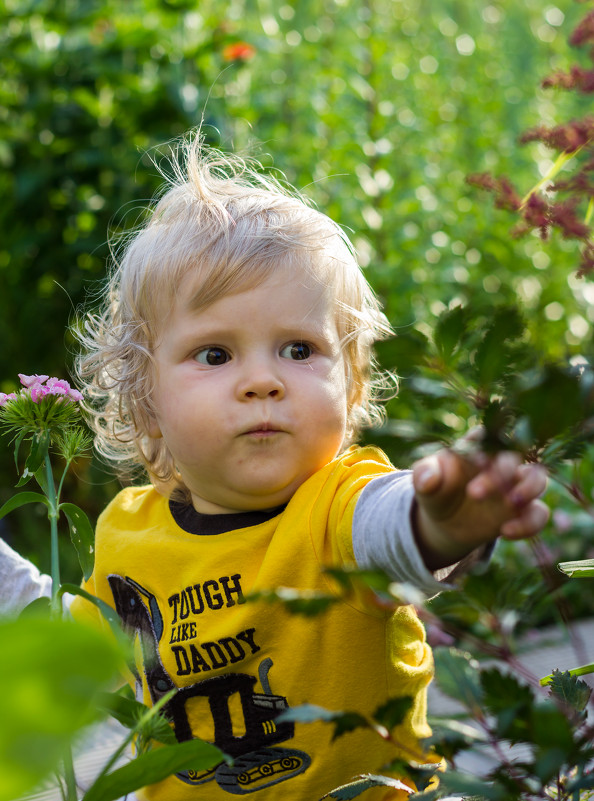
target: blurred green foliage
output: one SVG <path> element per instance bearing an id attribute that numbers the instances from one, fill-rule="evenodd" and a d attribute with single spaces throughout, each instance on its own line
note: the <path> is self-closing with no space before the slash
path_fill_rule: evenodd
<path id="1" fill-rule="evenodd" d="M 578 259 L 574 243 L 509 237 L 514 220 L 465 183 L 466 174 L 484 171 L 509 175 L 528 192 L 557 156 L 538 144 L 519 147 L 518 135 L 538 123 L 553 125 L 586 113 L 588 98 L 538 88 L 541 79 L 555 69 L 566 70 L 577 57 L 566 41 L 585 8 L 571 0 L 296 0 L 282 4 L 264 0 L 129 0 L 124 4 L 111 0 L 7 0 L 0 9 L 0 221 L 3 233 L 0 245 L 0 392 L 16 389 L 18 372 L 65 375 L 74 344 L 66 329 L 81 304 L 98 293 L 109 256 L 108 237 L 136 225 L 161 181 L 151 160 L 159 146 L 204 121 L 208 142 L 259 157 L 268 169 L 279 170 L 349 230 L 370 280 L 382 299 L 399 336 L 379 349 L 382 365 L 399 372 L 400 396 L 387 404 L 390 420 L 385 429 L 370 435 L 403 467 L 437 441 L 450 442 L 481 419 L 480 391 L 496 417 L 494 386 L 513 372 L 546 363 L 575 364 L 591 359 L 594 284 L 574 276 Z M 106 469 L 94 462 L 80 463 L 64 493 L 95 517 L 118 486 Z M 30 508 L 15 512 L 4 535 L 47 570 L 45 519 Z M 550 498 L 564 513 L 568 558 L 579 558 L 594 541 L 591 520 L 571 505 L 568 492 L 554 485 Z M 0 454 L 0 503 L 10 496 L 16 477 L 7 447 Z M 581 461 L 567 466 L 566 484 L 576 483 L 576 470 L 591 485 L 591 456 L 584 446 Z M 549 409 L 555 410 L 554 379 L 548 374 Z M 557 548 L 558 531 L 551 527 L 550 542 Z M 459 385 L 447 384 L 454 373 Z"/>

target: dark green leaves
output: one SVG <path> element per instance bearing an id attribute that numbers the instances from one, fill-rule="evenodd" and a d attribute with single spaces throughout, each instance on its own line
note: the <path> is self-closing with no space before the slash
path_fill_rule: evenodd
<path id="1" fill-rule="evenodd" d="M 9 499 L 0 509 L 0 519 L 13 510 L 27 504 L 34 503 L 41 503 L 47 506 L 48 504 L 47 498 L 43 494 L 34 492 L 22 492 Z"/>

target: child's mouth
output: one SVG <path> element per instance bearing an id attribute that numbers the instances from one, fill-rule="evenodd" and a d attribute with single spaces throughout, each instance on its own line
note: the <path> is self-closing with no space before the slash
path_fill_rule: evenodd
<path id="1" fill-rule="evenodd" d="M 266 423 L 262 423 L 244 432 L 249 438 L 262 439 L 270 438 L 282 432 L 282 431 L 271 424 Z"/>

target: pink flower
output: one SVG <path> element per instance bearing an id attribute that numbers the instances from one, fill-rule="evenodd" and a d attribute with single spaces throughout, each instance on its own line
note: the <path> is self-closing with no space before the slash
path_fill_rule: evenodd
<path id="1" fill-rule="evenodd" d="M 48 379 L 48 375 L 33 375 L 29 376 L 22 374 L 18 374 L 20 380 L 22 385 L 28 388 L 36 384 L 42 384 Z"/>
<path id="2" fill-rule="evenodd" d="M 52 377 L 47 380 L 46 385 L 50 394 L 55 395 L 66 395 L 70 392 L 70 387 L 69 383 L 65 380 Z"/>
<path id="3" fill-rule="evenodd" d="M 19 374 L 21 384 L 28 390 L 28 394 L 34 403 L 38 403 L 41 399 L 47 395 L 60 396 L 74 402 L 80 402 L 83 398 L 82 394 L 76 389 L 71 388 L 68 381 L 54 377 L 49 377 L 46 375 L 29 375 Z"/>
<path id="4" fill-rule="evenodd" d="M 0 391 L 0 407 L 5 406 L 8 401 L 17 399 L 17 397 L 16 393 L 1 393 Z"/>
<path id="5" fill-rule="evenodd" d="M 29 388 L 30 396 L 34 403 L 38 403 L 40 399 L 49 393 L 49 389 L 45 386 L 40 383 L 34 383 Z"/>

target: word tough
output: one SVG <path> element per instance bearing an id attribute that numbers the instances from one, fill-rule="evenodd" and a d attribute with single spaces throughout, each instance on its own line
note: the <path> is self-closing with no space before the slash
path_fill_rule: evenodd
<path id="1" fill-rule="evenodd" d="M 191 585 L 172 595 L 168 599 L 169 606 L 173 608 L 173 619 L 170 624 L 174 625 L 178 620 L 185 620 L 191 615 L 200 615 L 205 609 L 218 610 L 224 607 L 230 607 L 239 604 L 246 603 L 240 582 L 241 574 L 221 577 L 217 580 L 211 579 L 204 582 Z"/>

